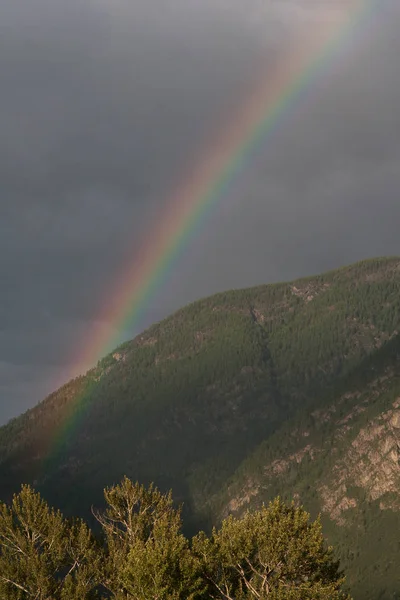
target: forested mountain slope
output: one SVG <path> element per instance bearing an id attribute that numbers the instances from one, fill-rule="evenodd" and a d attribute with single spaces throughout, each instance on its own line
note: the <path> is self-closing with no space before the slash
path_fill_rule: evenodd
<path id="1" fill-rule="evenodd" d="M 206 526 L 230 511 L 238 511 L 276 495 L 296 496 L 313 512 L 324 511 L 326 531 L 336 543 L 350 566 L 349 577 L 357 599 L 400 597 L 400 584 L 395 566 L 399 561 L 400 468 L 398 459 L 400 376 L 400 257 L 366 261 L 321 275 L 292 282 L 223 293 L 191 304 L 114 351 L 84 376 L 70 382 L 31 410 L 0 429 L 0 493 L 5 499 L 24 482 L 33 483 L 47 498 L 68 513 L 77 514 L 96 498 L 100 504 L 103 487 L 119 481 L 125 474 L 144 483 L 155 481 L 162 489 L 172 487 L 176 498 L 185 503 L 186 523 L 189 516 L 193 527 Z"/>
<path id="2" fill-rule="evenodd" d="M 324 530 L 337 550 L 347 574 L 347 581 L 355 597 L 359 599 L 400 598 L 400 336 L 397 335 L 383 347 L 368 357 L 353 371 L 321 396 L 308 411 L 302 411 L 261 444 L 242 464 L 233 476 L 217 494 L 207 500 L 209 513 L 224 518 L 228 513 L 241 514 L 245 509 L 258 507 L 277 494 L 305 505 L 313 514 L 322 513 Z"/>

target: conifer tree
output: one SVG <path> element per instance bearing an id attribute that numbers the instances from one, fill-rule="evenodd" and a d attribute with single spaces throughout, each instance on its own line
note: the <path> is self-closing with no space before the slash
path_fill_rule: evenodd
<path id="1" fill-rule="evenodd" d="M 121 484 L 105 490 L 105 498 L 108 506 L 104 513 L 97 513 L 96 516 L 102 526 L 105 536 L 105 555 L 103 575 L 103 584 L 114 598 L 128 598 L 134 600 L 190 600 L 197 598 L 201 583 L 196 568 L 196 561 L 190 553 L 188 541 L 181 532 L 181 516 L 179 510 L 174 509 L 171 493 L 163 494 L 151 484 L 147 489 L 137 483 L 133 484 L 128 478 L 124 478 Z"/>
<path id="2" fill-rule="evenodd" d="M 63 518 L 61 512 L 50 509 L 40 495 L 28 486 L 22 486 L 20 493 L 14 495 L 11 506 L 0 503 L 0 598 L 10 600 L 24 599 L 47 600 L 85 600 L 93 597 L 98 580 L 99 556 L 91 532 L 82 521 L 70 522 Z"/>
<path id="3" fill-rule="evenodd" d="M 342 590 L 344 579 L 333 556 L 333 550 L 325 545 L 319 520 L 312 521 L 304 509 L 283 503 L 279 498 L 260 510 L 246 513 L 240 518 L 230 516 L 209 536 L 203 532 L 194 537 L 191 545 L 181 532 L 181 513 L 173 505 L 171 493 L 163 494 L 152 485 L 146 488 L 125 478 L 120 484 L 105 490 L 106 510 L 96 514 L 104 533 L 103 546 L 97 545 L 85 522 L 65 520 L 60 512 L 50 508 L 42 498 L 28 486 L 23 486 L 20 493 L 14 496 L 11 506 L 0 504 L 0 600 L 91 600 L 95 598 L 128 600 L 351 600 Z"/>
<path id="4" fill-rule="evenodd" d="M 203 575 L 208 582 L 210 598 L 224 600 L 344 600 L 349 597 L 341 591 L 344 579 L 334 558 L 332 548 L 327 548 L 322 534 L 320 520 L 310 522 L 309 515 L 304 509 L 286 505 L 278 498 L 267 507 L 263 506 L 261 510 L 253 512 L 246 512 L 242 518 L 229 517 L 223 521 L 220 529 L 214 529 L 210 538 L 201 532 L 193 539 L 193 551 L 203 563 Z"/>

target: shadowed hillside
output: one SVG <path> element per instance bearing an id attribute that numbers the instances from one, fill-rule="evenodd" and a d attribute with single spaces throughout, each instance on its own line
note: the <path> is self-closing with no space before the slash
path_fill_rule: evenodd
<path id="1" fill-rule="evenodd" d="M 279 494 L 299 499 L 313 514 L 322 510 L 327 533 L 341 550 L 356 600 L 400 597 L 399 565 L 400 449 L 400 257 L 366 261 L 321 275 L 292 282 L 223 293 L 191 304 L 114 351 L 83 377 L 73 380 L 31 410 L 0 429 L 0 491 L 5 499 L 24 482 L 33 483 L 47 498 L 68 513 L 80 513 L 89 502 L 101 503 L 102 487 L 118 482 L 124 475 L 144 483 L 154 482 L 163 489 L 172 487 L 193 527 L 208 525 L 230 512 L 239 512 Z"/>

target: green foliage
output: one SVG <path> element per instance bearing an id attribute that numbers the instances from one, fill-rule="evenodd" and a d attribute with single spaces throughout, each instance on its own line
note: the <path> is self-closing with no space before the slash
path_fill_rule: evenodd
<path id="1" fill-rule="evenodd" d="M 188 541 L 181 532 L 181 521 L 180 512 L 173 507 L 171 493 L 163 494 L 151 485 L 147 488 L 131 481 L 125 477 L 121 484 L 105 490 L 105 497 L 107 505 L 105 512 L 96 514 L 105 535 L 105 557 L 103 563 L 103 584 L 114 598 L 131 598 L 137 600 L 148 600 L 149 598 L 175 600 L 192 600 L 197 597 L 201 582 L 196 572 L 196 562 L 190 553 Z"/>
<path id="2" fill-rule="evenodd" d="M 99 579 L 98 569 L 99 565 L 99 556 L 94 540 L 87 526 L 81 521 L 70 523 L 64 520 L 60 512 L 49 508 L 44 500 L 28 486 L 23 486 L 21 492 L 15 495 L 10 507 L 4 504 L 0 504 L 0 597 L 9 600 L 31 598 L 38 600 L 82 600 L 92 598 Z"/>
<path id="3" fill-rule="evenodd" d="M 161 490 L 173 488 L 179 503 L 183 503 L 183 515 L 187 533 L 210 527 L 224 515 L 230 500 L 244 497 L 249 480 L 254 483 L 254 495 L 249 494 L 251 506 L 257 507 L 279 494 L 286 499 L 298 495 L 314 517 L 322 508 L 319 485 L 330 485 L 336 458 L 344 456 L 362 427 L 387 409 L 399 395 L 400 267 L 399 257 L 364 261 L 342 269 L 292 282 L 226 292 L 192 303 L 115 350 L 85 375 L 68 383 L 31 410 L 0 429 L 0 487 L 3 500 L 9 500 L 23 481 L 29 482 L 65 514 L 87 516 L 90 502 L 100 506 L 103 488 L 126 476 L 148 483 L 154 481 Z M 385 515 L 373 511 L 369 498 L 359 497 L 356 506 L 348 512 L 361 527 L 339 526 L 326 517 L 327 532 L 349 567 L 349 580 L 354 590 L 360 590 L 357 600 L 391 599 L 400 589 L 396 568 L 389 551 L 376 549 L 369 524 L 384 528 L 389 547 L 394 548 Z M 265 474 L 266 465 L 299 454 L 304 457 L 298 462 L 291 460 L 287 472 Z M 349 432 L 338 424 L 353 411 Z M 380 564 L 385 575 L 376 574 L 373 564 Z M 301 454 L 308 443 L 314 452 Z M 352 546 L 352 558 L 345 555 L 347 546 Z M 393 513 L 393 521 L 399 523 L 398 511 Z M 367 547 L 370 558 L 364 563 Z M 372 583 L 379 580 L 379 590 Z M 372 582 L 367 590 L 364 581 Z"/>
<path id="4" fill-rule="evenodd" d="M 330 548 L 326 548 L 319 521 L 309 522 L 309 516 L 302 508 L 286 505 L 279 499 L 255 513 L 248 512 L 240 519 L 230 517 L 209 537 L 202 531 L 190 543 L 182 533 L 180 512 L 173 507 L 171 492 L 163 494 L 151 484 L 148 489 L 125 478 L 120 484 L 104 490 L 107 508 L 96 515 L 102 527 L 104 544 L 96 547 L 89 529 L 81 522 L 71 523 L 49 507 L 39 495 L 26 485 L 14 498 L 11 507 L 2 504 L 0 524 L 0 599 L 67 600 L 97 598 L 113 598 L 117 600 L 267 600 L 345 600 L 349 598 L 340 591 L 344 581 Z"/>
<path id="5" fill-rule="evenodd" d="M 193 550 L 201 559 L 206 579 L 210 586 L 210 597 L 226 600 L 246 600 L 257 599 L 288 600 L 324 599 L 337 600 L 349 597 L 340 591 L 344 580 L 333 557 L 332 549 L 325 547 L 320 521 L 310 522 L 309 516 L 304 510 L 293 505 L 286 505 L 278 498 L 267 507 L 263 506 L 259 511 L 247 512 L 239 519 L 231 516 L 224 520 L 219 530 L 214 529 L 210 539 L 203 532 L 194 539 Z"/>

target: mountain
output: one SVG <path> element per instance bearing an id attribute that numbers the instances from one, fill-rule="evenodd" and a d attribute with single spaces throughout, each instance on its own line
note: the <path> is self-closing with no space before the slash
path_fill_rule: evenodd
<path id="1" fill-rule="evenodd" d="M 313 515 L 322 512 L 325 533 L 336 546 L 348 574 L 348 582 L 356 600 L 400 598 L 400 347 L 400 257 L 369 260 L 321 275 L 284 283 L 228 292 L 192 303 L 115 350 L 84 376 L 69 382 L 34 408 L 0 429 L 0 494 L 7 500 L 23 481 L 31 483 L 67 514 L 82 514 L 85 506 L 100 505 L 103 487 L 119 481 L 125 474 L 144 483 L 154 482 L 163 489 L 172 488 L 176 499 L 183 503 L 187 528 L 208 527 L 229 512 L 239 513 L 279 494 L 304 504 Z"/>

